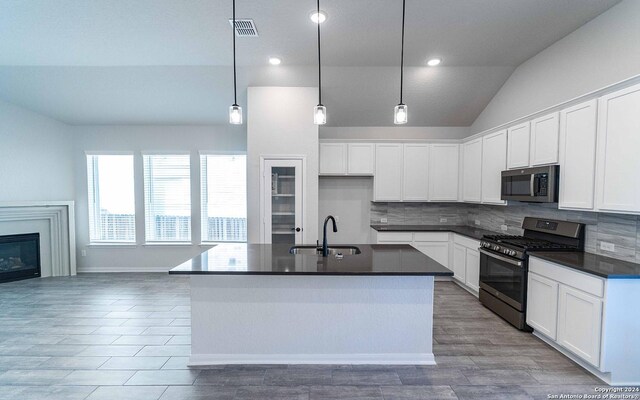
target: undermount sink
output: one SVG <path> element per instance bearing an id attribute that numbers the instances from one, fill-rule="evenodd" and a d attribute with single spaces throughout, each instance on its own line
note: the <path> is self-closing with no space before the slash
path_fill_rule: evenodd
<path id="1" fill-rule="evenodd" d="M 289 253 L 293 254 L 314 255 L 322 255 L 322 247 L 312 246 L 294 246 L 289 249 Z M 327 248 L 330 255 L 334 255 L 338 254 L 347 255 L 356 255 L 361 253 L 360 248 L 353 246 L 332 246 Z"/>

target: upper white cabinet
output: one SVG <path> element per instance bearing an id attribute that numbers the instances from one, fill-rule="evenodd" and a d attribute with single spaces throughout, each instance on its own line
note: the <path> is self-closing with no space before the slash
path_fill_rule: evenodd
<path id="1" fill-rule="evenodd" d="M 360 176 L 373 175 L 374 169 L 374 144 L 370 143 L 320 143 L 320 166 L 319 171 L 320 175 L 353 175 Z"/>
<path id="2" fill-rule="evenodd" d="M 403 186 L 403 201 L 428 201 L 429 151 L 429 144 L 418 144 L 412 143 L 410 144 L 404 144 Z"/>
<path id="3" fill-rule="evenodd" d="M 373 175 L 374 171 L 375 145 L 371 143 L 349 143 L 347 149 L 347 175 Z"/>
<path id="4" fill-rule="evenodd" d="M 481 198 L 483 203 L 505 204 L 505 201 L 501 200 L 501 172 L 506 169 L 507 149 L 507 131 L 504 130 L 487 135 L 482 138 L 482 154 L 481 156 L 482 164 L 481 168 L 482 172 L 482 181 Z"/>
<path id="5" fill-rule="evenodd" d="M 375 149 L 375 166 L 374 189 L 374 201 L 401 201 L 402 197 L 404 165 L 403 160 L 403 144 L 384 144 L 376 144 Z"/>
<path id="6" fill-rule="evenodd" d="M 559 128 L 559 115 L 557 112 L 533 120 L 531 122 L 530 165 L 535 166 L 547 164 L 554 164 L 558 162 Z"/>
<path id="7" fill-rule="evenodd" d="M 583 209 L 589 210 L 594 208 L 594 194 L 596 161 L 597 119 L 597 101 L 596 99 L 560 111 L 560 151 L 559 155 L 560 169 L 560 177 L 559 208 Z"/>
<path id="8" fill-rule="evenodd" d="M 598 110 L 597 169 L 597 206 L 599 210 L 640 213 L 640 156 L 640 94 L 640 85 L 636 85 L 604 96 L 599 99 Z"/>
<path id="9" fill-rule="evenodd" d="M 530 146 L 530 123 L 526 122 L 512 127 L 508 129 L 508 141 L 507 164 L 508 168 L 521 168 L 529 166 Z"/>
<path id="10" fill-rule="evenodd" d="M 320 174 L 335 175 L 341 175 L 346 173 L 347 167 L 347 145 L 344 143 L 320 143 L 320 165 L 319 172 Z"/>
<path id="11" fill-rule="evenodd" d="M 459 144 L 438 144 L 430 144 L 429 171 L 429 199 L 432 201 L 457 201 L 458 197 L 459 161 Z"/>
<path id="12" fill-rule="evenodd" d="M 482 175 L 483 153 L 483 138 L 479 138 L 462 145 L 463 160 L 462 165 L 462 200 L 466 202 L 480 202 L 482 199 L 481 189 L 482 191 Z"/>

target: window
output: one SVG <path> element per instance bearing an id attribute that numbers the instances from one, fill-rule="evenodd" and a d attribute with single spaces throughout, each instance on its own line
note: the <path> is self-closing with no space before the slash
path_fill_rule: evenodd
<path id="1" fill-rule="evenodd" d="M 87 155 L 88 189 L 89 220 L 90 226 L 90 242 L 135 242 L 135 208 L 134 185 L 133 155 Z"/>
<path id="2" fill-rule="evenodd" d="M 237 155 L 200 155 L 201 167 L 202 241 L 223 242 L 247 242 L 247 204 L 246 181 L 246 155 Z"/>
<path id="3" fill-rule="evenodd" d="M 191 241 L 190 155 L 144 155 L 144 186 L 146 242 L 186 242 Z"/>

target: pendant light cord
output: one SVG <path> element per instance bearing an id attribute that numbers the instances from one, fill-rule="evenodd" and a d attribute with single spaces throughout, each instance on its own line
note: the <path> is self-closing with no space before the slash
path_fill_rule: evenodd
<path id="1" fill-rule="evenodd" d="M 321 49 L 320 26 L 320 0 L 317 0 L 317 19 L 318 17 L 317 26 L 317 30 L 318 52 L 318 78 L 319 84 L 319 105 L 322 105 L 321 96 L 322 85 L 321 84 Z"/>
<path id="2" fill-rule="evenodd" d="M 232 31 L 233 39 L 233 61 L 234 83 L 234 106 L 237 106 L 237 93 L 236 70 L 236 29 L 235 4 L 235 0 L 233 0 L 233 27 Z"/>
<path id="3" fill-rule="evenodd" d="M 402 31 L 401 54 L 401 64 L 400 87 L 400 104 L 403 104 L 403 70 L 404 52 L 404 48 L 405 26 L 405 10 L 406 0 L 403 0 L 402 19 Z"/>

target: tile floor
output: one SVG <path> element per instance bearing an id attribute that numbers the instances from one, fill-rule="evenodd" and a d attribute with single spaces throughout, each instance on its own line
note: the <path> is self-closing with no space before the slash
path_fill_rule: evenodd
<path id="1" fill-rule="evenodd" d="M 199 370 L 186 368 L 189 351 L 189 287 L 187 278 L 160 274 L 84 274 L 76 277 L 35 279 L 0 285 L 0 399 L 94 400 L 261 399 L 385 399 L 547 399 L 548 394 L 595 394 L 594 389 L 604 384 L 533 336 L 516 330 L 486 309 L 472 296 L 453 283 L 441 282 L 436 283 L 434 347 L 438 366 L 368 366 L 346 365 L 320 366 L 230 366 Z"/>

